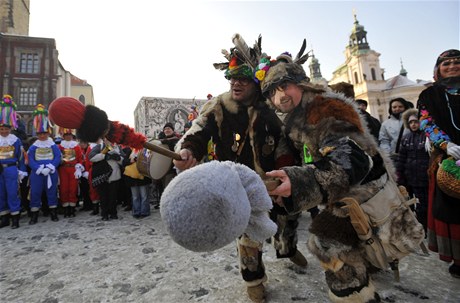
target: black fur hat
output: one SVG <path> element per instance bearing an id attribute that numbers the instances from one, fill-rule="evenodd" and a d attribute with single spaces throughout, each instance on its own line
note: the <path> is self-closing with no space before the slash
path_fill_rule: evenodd
<path id="1" fill-rule="evenodd" d="M 104 137 L 106 132 L 109 130 L 110 126 L 108 118 L 106 112 L 96 107 L 91 105 L 87 105 L 85 111 L 83 120 L 81 124 L 80 128 L 77 129 L 77 138 L 84 141 L 89 142 L 97 142 L 98 139 Z"/>

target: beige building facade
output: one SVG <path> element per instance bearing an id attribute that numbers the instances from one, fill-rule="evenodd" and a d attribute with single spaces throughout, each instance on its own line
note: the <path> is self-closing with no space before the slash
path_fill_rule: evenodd
<path id="1" fill-rule="evenodd" d="M 349 38 L 349 42 L 344 52 L 345 56 L 345 62 L 333 72 L 329 85 L 345 82 L 353 85 L 356 100 L 357 99 L 363 99 L 368 101 L 369 105 L 367 110 L 372 115 L 382 121 L 386 120 L 388 116 L 389 103 L 393 98 L 401 97 L 411 102 L 415 105 L 421 91 L 423 91 L 430 82 L 421 80 L 413 81 L 407 78 L 407 72 L 403 67 L 402 62 L 400 74 L 386 80 L 384 75 L 385 71 L 380 65 L 379 58 L 381 54 L 376 51 L 371 49 L 367 40 L 367 33 L 362 25 L 360 25 L 355 14 L 353 27 Z"/>
<path id="2" fill-rule="evenodd" d="M 4 33 L 20 35 L 27 36 L 29 35 L 29 27 L 30 5 L 30 0 L 0 0 L 0 32 Z"/>

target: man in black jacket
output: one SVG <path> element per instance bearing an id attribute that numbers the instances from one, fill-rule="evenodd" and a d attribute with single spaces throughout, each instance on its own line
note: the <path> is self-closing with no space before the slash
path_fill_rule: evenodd
<path id="1" fill-rule="evenodd" d="M 379 120 L 370 115 L 370 113 L 366 111 L 368 104 L 369 103 L 365 100 L 361 99 L 357 99 L 355 100 L 358 105 L 359 110 L 360 112 L 364 117 L 366 121 L 371 134 L 378 140 L 381 124 Z"/>

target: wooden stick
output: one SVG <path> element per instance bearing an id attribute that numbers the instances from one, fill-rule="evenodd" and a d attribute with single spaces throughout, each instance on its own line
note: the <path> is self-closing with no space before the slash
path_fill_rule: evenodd
<path id="1" fill-rule="evenodd" d="M 145 148 L 158 153 L 167 157 L 177 160 L 182 160 L 181 156 L 179 154 L 172 151 L 161 146 L 147 142 L 146 141 L 143 145 Z M 264 180 L 264 183 L 267 188 L 268 191 L 275 189 L 281 183 L 279 180 L 275 179 L 270 179 L 272 180 Z"/>
<path id="2" fill-rule="evenodd" d="M 282 182 L 278 179 L 266 179 L 265 178 L 264 183 L 268 191 L 271 191 L 278 187 L 281 183 Z"/>
<path id="3" fill-rule="evenodd" d="M 179 154 L 172 151 L 161 146 L 147 142 L 146 142 L 142 145 L 146 148 L 150 150 L 158 153 L 162 155 L 166 156 L 175 160 L 182 160 L 181 156 Z"/>

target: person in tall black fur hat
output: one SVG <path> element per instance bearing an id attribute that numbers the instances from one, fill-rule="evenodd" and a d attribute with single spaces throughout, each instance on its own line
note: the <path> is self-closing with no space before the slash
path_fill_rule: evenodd
<path id="1" fill-rule="evenodd" d="M 306 75 L 302 65 L 308 58 L 308 53 L 304 55 L 307 40 L 304 40 L 301 48 L 295 59 L 288 53 L 283 53 L 270 63 L 270 67 L 260 79 L 262 91 L 277 109 L 287 114 L 284 120 L 286 136 L 290 144 L 296 148 L 301 164 L 297 166 L 287 166 L 271 172 L 267 172 L 267 176 L 280 179 L 281 185 L 268 193 L 280 197 L 279 204 L 289 213 L 296 213 L 320 205 L 324 208 L 313 220 L 310 228 L 311 236 L 308 242 L 309 249 L 319 260 L 325 271 L 330 299 L 334 302 L 381 302 L 370 278 L 369 269 L 373 265 L 385 269 L 392 262 L 415 250 L 424 237 L 423 227 L 404 203 L 406 199 L 400 192 L 393 179 L 393 168 L 389 159 L 382 155 L 357 109 L 355 102 L 341 94 L 326 92 L 312 84 Z M 370 222 L 374 224 L 375 230 L 370 228 Z"/>

